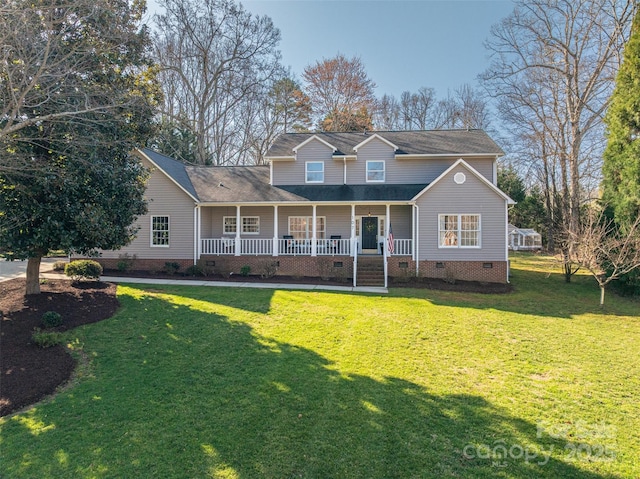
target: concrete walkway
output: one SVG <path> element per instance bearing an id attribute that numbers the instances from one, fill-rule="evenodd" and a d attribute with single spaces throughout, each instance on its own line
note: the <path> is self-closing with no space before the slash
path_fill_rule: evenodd
<path id="1" fill-rule="evenodd" d="M 270 289 L 293 290 L 334 291 L 384 294 L 388 293 L 388 289 L 383 287 L 363 287 L 343 286 L 300 284 L 274 283 L 236 282 L 194 280 L 178 279 L 130 278 L 132 277 L 101 276 L 101 280 L 107 282 L 136 284 L 175 285 L 203 286 L 212 287 L 251 288 Z M 41 273 L 41 278 L 52 279 L 60 279 L 60 274 L 45 273 Z"/>
<path id="2" fill-rule="evenodd" d="M 27 261 L 7 261 L 3 259 L 0 259 L 0 282 L 16 278 L 24 277 L 26 275 Z M 62 258 L 43 258 L 40 267 L 40 273 L 51 271 L 55 262 Z"/>

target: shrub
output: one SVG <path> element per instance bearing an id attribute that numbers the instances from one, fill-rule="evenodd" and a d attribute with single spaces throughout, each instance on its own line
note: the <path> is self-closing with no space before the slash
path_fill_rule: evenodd
<path id="1" fill-rule="evenodd" d="M 168 274 L 176 274 L 180 268 L 180 264 L 176 262 L 165 262 L 164 269 L 164 271 Z"/>
<path id="2" fill-rule="evenodd" d="M 63 333 L 51 331 L 47 332 L 39 330 L 37 327 L 35 331 L 32 335 L 32 341 L 38 346 L 42 348 L 46 348 L 55 346 L 63 343 L 64 337 Z"/>
<path id="3" fill-rule="evenodd" d="M 203 271 L 201 266 L 198 264 L 194 265 L 190 265 L 185 271 L 186 276 L 203 276 L 205 275 Z"/>
<path id="4" fill-rule="evenodd" d="M 64 270 L 66 275 L 70 277 L 74 280 L 91 280 L 89 279 L 98 280 L 103 271 L 102 267 L 98 262 L 91 260 L 78 260 L 67 264 Z"/>
<path id="5" fill-rule="evenodd" d="M 59 261 L 55 261 L 53 265 L 53 270 L 55 271 L 62 272 L 64 271 L 67 264 L 67 262 L 62 260 L 57 260 Z"/>
<path id="6" fill-rule="evenodd" d="M 243 265 L 240 270 L 240 274 L 245 277 L 249 275 L 251 270 L 251 267 L 248 265 Z"/>
<path id="7" fill-rule="evenodd" d="M 260 274 L 261 278 L 265 279 L 274 277 L 276 275 L 278 267 L 278 263 L 275 261 L 269 260 L 265 260 L 260 263 Z"/>
<path id="8" fill-rule="evenodd" d="M 210 276 L 216 273 L 215 272 L 214 266 L 210 265 L 207 260 L 206 260 L 201 259 L 197 261 L 197 266 L 201 272 L 203 276 Z"/>
<path id="9" fill-rule="evenodd" d="M 128 271 L 132 269 L 135 261 L 137 258 L 135 254 L 132 256 L 127 253 L 119 255 L 119 260 L 117 264 L 117 269 L 122 272 Z"/>
<path id="10" fill-rule="evenodd" d="M 60 314 L 54 311 L 48 311 L 43 314 L 41 319 L 42 325 L 46 328 L 51 328 L 59 326 L 63 323 L 62 318 Z"/>

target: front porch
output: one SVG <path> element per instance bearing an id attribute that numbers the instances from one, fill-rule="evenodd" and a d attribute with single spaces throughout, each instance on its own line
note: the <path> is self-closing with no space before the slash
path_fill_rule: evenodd
<path id="1" fill-rule="evenodd" d="M 225 206 L 209 205 L 196 207 L 196 235 L 195 261 L 202 256 L 268 256 L 272 257 L 289 256 L 347 256 L 354 257 L 359 254 L 415 257 L 415 230 L 413 209 L 411 205 L 403 204 L 339 205 L 314 204 L 310 205 L 231 205 Z M 393 234 L 390 229 L 393 221 Z"/>
<path id="2" fill-rule="evenodd" d="M 386 241 L 379 241 L 377 250 L 367 250 L 369 253 L 362 253 L 357 238 L 349 239 L 315 239 L 317 240 L 286 238 L 263 239 L 257 238 L 202 238 L 200 242 L 200 255 L 261 256 L 354 256 L 354 252 L 359 251 L 359 254 L 383 255 Z M 387 256 L 412 256 L 412 239 L 397 239 L 393 238 L 393 249 L 387 251 Z"/>

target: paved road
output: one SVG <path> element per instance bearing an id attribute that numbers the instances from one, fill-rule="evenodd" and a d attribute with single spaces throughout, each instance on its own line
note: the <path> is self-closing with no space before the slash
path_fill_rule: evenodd
<path id="1" fill-rule="evenodd" d="M 15 278 L 21 277 L 26 274 L 27 261 L 5 261 L 4 259 L 0 259 L 0 282 Z M 40 269 L 41 272 L 50 271 L 53 267 L 53 263 L 60 258 L 43 258 Z"/>

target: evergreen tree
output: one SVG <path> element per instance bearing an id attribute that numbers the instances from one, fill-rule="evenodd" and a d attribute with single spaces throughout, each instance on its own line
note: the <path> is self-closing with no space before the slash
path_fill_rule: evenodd
<path id="1" fill-rule="evenodd" d="M 603 177 L 603 197 L 605 204 L 611 207 L 616 222 L 623 228 L 633 223 L 640 212 L 640 11 L 635 17 L 630 38 L 625 48 L 623 62 L 617 76 L 616 84 L 605 119 L 608 129 L 608 142 L 604 154 Z"/>

